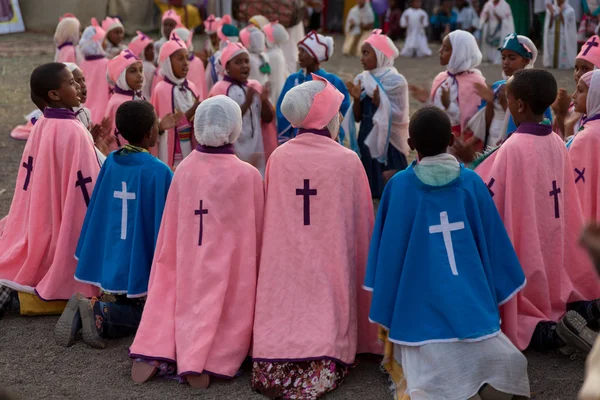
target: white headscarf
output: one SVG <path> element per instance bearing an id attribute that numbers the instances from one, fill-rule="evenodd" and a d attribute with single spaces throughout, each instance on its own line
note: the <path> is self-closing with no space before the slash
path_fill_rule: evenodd
<path id="1" fill-rule="evenodd" d="M 192 91 L 183 83 L 187 82 L 186 78 L 179 78 L 175 77 L 172 66 L 170 57 L 167 57 L 165 61 L 161 64 L 160 71 L 163 76 L 167 78 L 177 86 L 173 93 L 175 109 L 181 112 L 187 112 L 191 108 L 195 101 L 195 97 Z"/>
<path id="2" fill-rule="evenodd" d="M 324 89 L 326 85 L 324 81 L 313 80 L 304 83 L 291 89 L 285 96 L 281 105 L 281 111 L 285 118 L 290 122 L 292 126 L 303 128 L 302 123 L 306 118 L 314 101 L 316 95 Z M 337 138 L 340 125 L 339 114 L 336 114 L 332 120 L 328 123 L 326 127 L 329 131 L 332 138 Z"/>
<path id="3" fill-rule="evenodd" d="M 117 80 L 117 82 L 115 82 L 115 86 L 125 91 L 132 91 L 132 88 L 128 85 L 126 77 L 127 71 L 127 67 L 126 69 L 122 71 Z"/>
<path id="4" fill-rule="evenodd" d="M 284 26 L 278 23 L 274 23 L 272 27 L 272 32 L 273 40 L 272 44 L 267 38 L 267 47 L 270 48 L 275 46 L 279 46 L 284 43 L 288 41 L 290 37 L 287 31 Z"/>
<path id="5" fill-rule="evenodd" d="M 235 143 L 239 137 L 242 130 L 242 116 L 240 106 L 232 99 L 224 95 L 220 95 L 204 100 L 198 107 L 195 114 L 194 123 L 194 132 L 197 142 L 202 145 L 212 147 L 217 147 Z"/>
<path id="6" fill-rule="evenodd" d="M 580 79 L 586 82 L 586 75 L 591 75 L 588 86 L 589 87 L 588 91 L 586 104 L 587 114 L 588 117 L 592 117 L 600 113 L 600 70 L 595 70 L 587 73 L 583 75 Z"/>
<path id="7" fill-rule="evenodd" d="M 306 36 L 303 40 L 299 42 L 298 47 L 302 47 L 312 55 L 316 60 L 319 63 L 326 61 L 332 58 L 334 51 L 334 38 L 317 34 L 313 31 Z"/>
<path id="8" fill-rule="evenodd" d="M 461 30 L 457 30 L 450 33 L 448 37 L 452 47 L 452 54 L 446 69 L 452 74 L 456 74 L 472 70 L 479 66 L 482 60 L 482 54 L 475 38 L 471 33 Z"/>
<path id="9" fill-rule="evenodd" d="M 247 50 L 251 53 L 255 54 L 259 54 L 265 51 L 265 36 L 263 32 L 259 29 L 252 26 L 249 30 L 250 34 L 249 36 Z"/>
<path id="10" fill-rule="evenodd" d="M 101 43 L 92 39 L 96 34 L 96 29 L 92 26 L 88 26 L 84 31 L 82 35 L 81 39 L 79 43 L 79 48 L 81 52 L 84 56 L 90 56 L 105 55 L 105 53 Z"/>
<path id="11" fill-rule="evenodd" d="M 529 63 L 525 68 L 526 69 L 531 69 L 533 68 L 538 56 L 538 50 L 534 43 L 527 37 L 522 35 L 518 35 L 517 38 L 518 41 L 530 50 L 532 54 L 532 58 Z"/>
<path id="12" fill-rule="evenodd" d="M 188 41 L 191 33 L 188 29 L 184 27 L 180 27 L 173 30 L 173 32 L 177 34 L 181 40 L 188 45 L 188 49 L 190 53 L 194 51 L 193 43 L 189 43 L 189 46 Z"/>
<path id="13" fill-rule="evenodd" d="M 54 41 L 57 47 L 65 43 L 70 42 L 75 46 L 79 43 L 80 39 L 79 33 L 80 31 L 80 23 L 78 19 L 70 17 L 62 19 L 57 25 L 54 37 Z"/>
<path id="14" fill-rule="evenodd" d="M 63 62 L 64 65 L 66 65 L 69 71 L 72 72 L 77 69 L 80 69 L 78 65 L 74 63 L 70 62 Z"/>

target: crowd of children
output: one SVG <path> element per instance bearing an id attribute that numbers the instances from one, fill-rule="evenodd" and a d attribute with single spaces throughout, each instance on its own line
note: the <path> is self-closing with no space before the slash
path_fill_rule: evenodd
<path id="1" fill-rule="evenodd" d="M 359 353 L 382 354 L 398 398 L 460 400 L 530 397 L 525 349 L 591 352 L 600 326 L 600 282 L 578 241 L 585 222 L 600 219 L 596 128 L 600 130 L 600 37 L 592 36 L 577 55 L 560 50 L 553 61 L 574 66 L 576 89 L 572 96 L 558 86 L 551 73 L 534 67 L 539 51 L 530 39 L 509 31 L 510 7 L 502 0 L 489 0 L 482 14 L 482 46 L 487 59 L 501 62 L 504 79 L 489 87 L 478 68 L 484 57 L 462 4 L 462 30 L 445 29 L 439 56 L 442 68 L 428 89 L 409 84 L 393 63 L 402 52 L 362 13 L 369 3 L 360 2 L 352 14 L 345 52 L 360 54 L 364 70 L 348 83 L 320 67 L 334 55 L 334 40 L 312 31 L 296 44 L 300 70 L 288 75 L 283 46 L 292 39 L 284 27 L 257 15 L 239 32 L 228 16 L 206 19 L 208 38 L 201 53 L 194 52 L 191 35 L 175 12 L 165 12 L 159 42 L 139 32 L 127 47 L 123 43 L 124 27 L 118 19 L 93 20 L 79 38 L 80 22 L 68 14 L 58 24 L 56 62 L 36 67 L 30 78 L 31 99 L 42 114 L 17 133 L 26 140 L 9 215 L 0 221 L 0 310 L 19 308 L 24 315 L 61 314 L 54 333 L 57 345 L 72 346 L 80 330 L 85 344 L 103 349 L 107 339 L 136 335 L 130 350 L 132 380 L 141 384 L 159 375 L 205 389 L 213 378 L 234 378 L 245 358 L 252 354 L 252 388 L 270 398 L 317 399 L 341 385 Z M 411 35 L 401 54 L 423 56 L 430 52 L 423 32 L 429 21 L 418 0 L 399 18 Z M 558 1 L 547 24 L 558 43 L 570 17 L 568 6 Z M 410 117 L 409 94 L 427 104 Z M 598 254 L 592 226 L 586 243 L 592 255 Z M 374 221 L 373 198 L 380 204 Z M 408 165 L 411 150 L 418 158 Z"/>

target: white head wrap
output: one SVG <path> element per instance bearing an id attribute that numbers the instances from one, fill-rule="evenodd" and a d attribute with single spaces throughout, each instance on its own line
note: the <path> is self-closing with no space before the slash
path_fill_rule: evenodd
<path id="1" fill-rule="evenodd" d="M 590 117 L 600 114 L 600 70 L 595 70 L 584 74 L 580 80 L 584 80 L 585 75 L 592 74 L 591 79 L 588 86 L 589 87 L 587 97 L 586 106 L 587 112 L 587 116 Z"/>
<path id="2" fill-rule="evenodd" d="M 183 84 L 186 79 L 187 78 L 179 78 L 175 77 L 172 67 L 170 57 L 167 57 L 163 63 L 161 63 L 160 67 L 160 71 L 163 76 L 169 79 L 169 80 L 177 85 L 179 85 Z"/>
<path id="3" fill-rule="evenodd" d="M 74 63 L 68 62 L 63 62 L 64 66 L 65 64 L 71 73 L 72 72 L 76 69 L 80 69 L 78 65 Z"/>
<path id="4" fill-rule="evenodd" d="M 240 107 L 234 100 L 224 95 L 220 95 L 204 100 L 198 107 L 195 114 L 194 123 L 194 132 L 197 142 L 202 145 L 212 147 L 217 147 L 235 143 L 239 137 L 242 130 L 242 116 Z"/>
<path id="5" fill-rule="evenodd" d="M 394 54 L 391 58 L 386 56 L 382 51 L 378 49 L 373 46 L 372 47 L 376 55 L 377 61 L 377 69 L 384 68 L 386 69 L 394 66 L 394 61 L 399 55 L 399 51 L 393 42 L 389 37 L 386 37 L 389 45 L 394 51 Z"/>
<path id="6" fill-rule="evenodd" d="M 265 51 L 265 36 L 263 32 L 259 29 L 255 27 L 248 28 L 250 33 L 249 37 L 249 41 L 247 49 L 250 53 L 259 54 Z"/>
<path id="7" fill-rule="evenodd" d="M 272 29 L 273 38 L 274 42 L 269 44 L 271 45 L 280 45 L 288 41 L 289 39 L 289 33 L 288 33 L 286 28 L 281 24 L 277 23 L 274 23 Z"/>
<path id="8" fill-rule="evenodd" d="M 315 58 L 317 62 L 321 62 L 326 61 L 332 58 L 334 51 L 334 39 L 331 37 L 325 36 L 311 32 L 301 41 L 299 42 L 298 47 L 302 47 L 307 51 Z"/>
<path id="9" fill-rule="evenodd" d="M 187 44 L 190 37 L 191 31 L 184 27 L 180 27 L 173 30 L 173 32 L 177 34 L 181 40 Z M 188 50 L 189 52 L 193 52 L 193 43 L 189 43 Z"/>
<path id="10" fill-rule="evenodd" d="M 79 43 L 80 39 L 80 23 L 78 19 L 70 17 L 61 19 L 57 26 L 54 37 L 55 46 L 59 46 L 65 43 L 70 42 L 75 46 Z"/>
<path id="11" fill-rule="evenodd" d="M 96 34 L 96 29 L 92 26 L 88 26 L 83 33 L 79 44 L 79 48 L 81 52 L 84 56 L 90 56 L 105 55 L 104 49 L 102 47 L 102 43 L 94 40 L 93 38 Z"/>
<path id="12" fill-rule="evenodd" d="M 313 80 L 304 83 L 291 89 L 285 96 L 281 105 L 281 111 L 285 118 L 294 126 L 302 128 L 302 123 L 306 118 L 314 101 L 316 95 L 324 89 L 326 84 L 322 81 Z M 340 122 L 339 114 L 336 114 L 332 120 L 326 126 L 330 133 L 332 138 L 336 138 L 339 132 Z"/>
<path id="13" fill-rule="evenodd" d="M 538 50 L 534 43 L 527 37 L 522 35 L 518 35 L 517 38 L 518 41 L 531 51 L 532 55 L 532 58 L 529 63 L 525 68 L 526 69 L 531 69 L 533 68 L 538 56 Z"/>
<path id="14" fill-rule="evenodd" d="M 452 53 L 447 68 L 449 73 L 456 74 L 469 71 L 479 66 L 482 60 L 482 54 L 475 38 L 471 33 L 461 30 L 457 30 L 450 33 L 448 37 L 452 47 Z"/>
<path id="15" fill-rule="evenodd" d="M 119 88 L 126 91 L 130 91 L 133 89 L 128 85 L 126 77 L 128 67 L 126 69 L 122 71 L 117 80 L 118 81 L 114 84 Z"/>

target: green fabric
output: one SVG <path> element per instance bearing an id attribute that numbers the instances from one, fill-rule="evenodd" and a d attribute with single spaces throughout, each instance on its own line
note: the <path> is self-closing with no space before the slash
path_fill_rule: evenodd
<path id="1" fill-rule="evenodd" d="M 515 28 L 515 32 L 519 35 L 529 36 L 530 31 L 529 1 L 525 0 L 507 0 L 511 8 L 513 16 Z"/>

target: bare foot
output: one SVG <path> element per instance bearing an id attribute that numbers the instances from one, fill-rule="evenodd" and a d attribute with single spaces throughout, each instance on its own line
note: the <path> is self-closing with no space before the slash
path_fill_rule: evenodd
<path id="1" fill-rule="evenodd" d="M 158 370 L 158 368 L 152 366 L 144 362 L 134 361 L 131 372 L 131 376 L 134 382 L 139 384 L 144 383 L 148 381 L 153 377 L 154 377 Z"/>
<path id="2" fill-rule="evenodd" d="M 207 374 L 203 374 L 201 375 L 188 375 L 186 378 L 188 382 L 193 388 L 200 389 L 207 389 L 210 383 L 210 378 Z"/>

